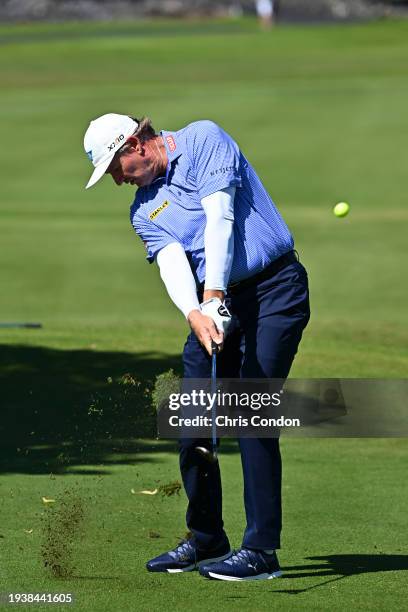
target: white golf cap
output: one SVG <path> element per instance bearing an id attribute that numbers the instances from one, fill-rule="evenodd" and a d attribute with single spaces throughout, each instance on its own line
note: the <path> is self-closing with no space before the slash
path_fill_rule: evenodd
<path id="1" fill-rule="evenodd" d="M 135 132 L 138 126 L 137 122 L 128 116 L 110 113 L 99 117 L 91 122 L 84 136 L 84 145 L 85 151 L 95 168 L 93 173 L 86 186 L 86 189 L 92 186 L 102 177 L 109 166 L 115 154 L 126 142 L 127 138 Z"/>

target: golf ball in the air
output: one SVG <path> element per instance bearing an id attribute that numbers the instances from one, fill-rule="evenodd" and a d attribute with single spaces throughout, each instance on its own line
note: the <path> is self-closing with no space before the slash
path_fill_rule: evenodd
<path id="1" fill-rule="evenodd" d="M 337 217 L 344 217 L 349 213 L 350 207 L 348 203 L 344 202 L 339 202 L 334 206 L 333 211 L 334 215 Z"/>

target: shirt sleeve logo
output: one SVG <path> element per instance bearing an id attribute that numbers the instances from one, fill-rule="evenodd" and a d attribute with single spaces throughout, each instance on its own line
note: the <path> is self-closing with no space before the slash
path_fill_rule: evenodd
<path id="1" fill-rule="evenodd" d="M 235 169 L 234 165 L 230 165 L 232 166 L 228 166 L 216 169 L 210 172 L 210 176 L 214 176 L 220 174 L 224 174 L 231 171 L 234 171 Z"/>
<path id="2" fill-rule="evenodd" d="M 150 220 L 154 220 L 169 204 L 170 203 L 166 200 L 157 208 L 149 214 L 149 218 Z"/>
<path id="3" fill-rule="evenodd" d="M 167 137 L 166 135 L 166 141 L 170 151 L 172 153 L 176 150 L 177 146 L 173 136 L 172 135 L 168 135 Z"/>

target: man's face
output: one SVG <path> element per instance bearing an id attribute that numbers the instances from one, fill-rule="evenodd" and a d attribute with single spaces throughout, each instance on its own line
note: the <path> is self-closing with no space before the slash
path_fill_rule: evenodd
<path id="1" fill-rule="evenodd" d="M 139 187 L 151 184 L 157 176 L 161 173 L 161 169 L 158 164 L 157 154 L 155 156 L 154 144 L 149 141 L 143 144 L 135 140 L 134 147 L 133 144 L 130 149 L 122 153 L 120 152 L 114 157 L 106 172 L 111 175 L 118 187 L 124 183 L 138 186 Z"/>

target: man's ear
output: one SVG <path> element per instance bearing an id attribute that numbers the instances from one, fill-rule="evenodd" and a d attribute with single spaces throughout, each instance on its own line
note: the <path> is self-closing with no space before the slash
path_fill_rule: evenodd
<path id="1" fill-rule="evenodd" d="M 142 154 L 143 152 L 143 146 L 140 140 L 135 136 L 129 136 L 127 139 L 126 143 L 136 150 L 137 153 Z"/>

